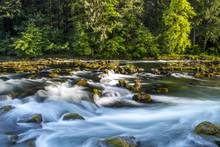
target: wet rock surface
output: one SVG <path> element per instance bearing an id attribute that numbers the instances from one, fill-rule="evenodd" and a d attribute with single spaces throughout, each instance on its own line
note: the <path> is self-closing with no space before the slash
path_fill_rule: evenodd
<path id="1" fill-rule="evenodd" d="M 203 135 L 209 135 L 217 137 L 220 137 L 220 126 L 219 126 L 207 121 L 203 122 L 196 126 L 195 131 L 196 134 Z"/>
<path id="2" fill-rule="evenodd" d="M 100 147 L 138 147 L 138 143 L 135 138 L 135 137 L 130 136 L 128 137 L 122 137 L 110 138 L 105 140 L 101 142 Z"/>
<path id="3" fill-rule="evenodd" d="M 68 113 L 70 114 L 66 114 L 63 116 L 63 120 L 84 120 L 84 118 L 78 114 L 76 113 Z"/>

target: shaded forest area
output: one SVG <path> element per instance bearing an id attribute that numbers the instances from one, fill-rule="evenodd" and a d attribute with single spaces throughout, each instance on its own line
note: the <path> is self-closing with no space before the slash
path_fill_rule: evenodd
<path id="1" fill-rule="evenodd" d="M 157 57 L 163 55 L 176 55 L 183 54 L 198 55 L 202 54 L 213 55 L 220 55 L 220 0 L 124 0 L 33 0 L 0 0 L 0 55 L 23 56 L 36 56 L 52 54 L 70 54 L 74 56 L 79 56 L 105 58 L 130 58 Z"/>

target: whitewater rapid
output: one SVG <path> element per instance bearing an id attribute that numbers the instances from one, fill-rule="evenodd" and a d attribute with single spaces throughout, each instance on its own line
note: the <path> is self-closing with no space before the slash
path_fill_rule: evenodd
<path id="1" fill-rule="evenodd" d="M 181 78 L 185 81 L 193 80 L 199 84 L 194 85 L 195 89 L 184 87 L 180 90 L 184 91 L 180 97 L 179 94 L 174 93 L 170 95 L 152 95 L 152 99 L 156 102 L 152 104 L 141 104 L 132 100 L 133 93 L 124 88 L 117 87 L 118 80 L 123 79 L 130 80 L 131 83 L 139 75 L 127 75 L 115 74 L 112 70 L 102 76 L 100 82 L 96 82 L 87 76 L 91 72 L 87 71 L 81 71 L 74 73 L 66 78 L 65 82 L 55 81 L 46 78 L 33 80 L 26 78 L 10 78 L 7 80 L 0 80 L 0 107 L 10 105 L 14 108 L 6 113 L 0 114 L 0 141 L 1 147 L 9 147 L 7 146 L 20 147 L 27 146 L 27 142 L 31 140 L 35 142 L 36 147 L 94 147 L 99 146 L 98 142 L 108 137 L 123 136 L 134 136 L 140 143 L 140 147 L 215 147 L 216 145 L 193 133 L 195 126 L 199 123 L 207 120 L 216 123 L 220 123 L 220 105 L 218 83 L 215 86 L 204 83 L 208 81 L 197 80 L 187 75 L 173 74 L 171 77 L 177 80 Z M 85 87 L 74 85 L 72 81 L 83 77 L 87 78 L 90 84 L 103 88 L 103 92 L 102 97 L 98 96 L 91 100 L 91 96 Z M 42 124 L 23 123 L 19 122 L 22 118 L 33 114 L 41 114 L 43 118 Z M 39 85 L 33 94 L 20 98 L 12 98 L 10 93 L 18 91 L 22 92 L 37 85 Z M 80 120 L 64 121 L 63 116 L 68 113 L 76 113 L 82 116 L 86 120 Z M 10 136 L 17 133 L 18 137 L 15 144 L 10 144 Z M 114 107 L 115 104 L 120 102 L 122 105 L 119 107 Z M 148 74 L 153 79 L 159 77 Z M 198 93 L 198 90 L 206 92 L 204 93 Z M 147 79 L 144 84 L 149 84 Z M 176 83 L 180 85 L 185 83 Z"/>

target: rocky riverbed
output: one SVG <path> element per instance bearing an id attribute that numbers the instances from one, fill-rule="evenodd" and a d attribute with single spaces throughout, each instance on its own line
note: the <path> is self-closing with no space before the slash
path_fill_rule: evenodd
<path id="1" fill-rule="evenodd" d="M 188 60 L 170 61 L 166 61 L 162 60 L 158 61 L 113 61 L 95 60 L 91 61 L 81 60 L 39 59 L 31 60 L 7 61 L 0 61 L 0 143 L 2 147 L 81 147 L 213 147 L 218 146 L 220 130 L 218 126 L 220 122 L 219 114 L 220 110 L 220 61 L 192 61 Z"/>

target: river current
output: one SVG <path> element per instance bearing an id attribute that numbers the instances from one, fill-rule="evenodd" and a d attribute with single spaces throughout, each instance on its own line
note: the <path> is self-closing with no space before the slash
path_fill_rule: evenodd
<path id="1" fill-rule="evenodd" d="M 145 72 L 127 75 L 117 74 L 112 71 L 103 74 L 99 71 L 87 71 L 83 70 L 74 72 L 70 75 L 66 76 L 61 76 L 56 79 L 42 77 L 44 78 L 34 79 L 27 77 L 23 74 L 8 74 L 0 76 L 0 107 L 7 106 L 12 106 L 11 110 L 7 112 L 0 112 L 0 147 L 28 147 L 32 146 L 41 147 L 99 147 L 99 141 L 110 137 L 125 136 L 134 136 L 138 142 L 140 147 L 216 147 L 217 145 L 195 134 L 194 131 L 195 126 L 204 121 L 209 121 L 220 125 L 220 79 L 216 78 L 206 79 L 195 78 L 187 73 L 173 73 L 169 76 L 155 75 L 151 73 Z M 165 94 L 151 94 L 154 103 L 146 104 L 139 103 L 132 100 L 134 94 L 125 88 L 117 86 L 118 80 L 123 79 L 128 80 L 131 86 L 136 78 L 141 78 L 142 86 L 150 87 L 153 85 L 162 84 L 169 88 L 169 92 Z M 89 84 L 102 88 L 102 96 L 95 96 L 94 100 L 91 100 L 91 94 L 82 86 L 74 85 L 74 80 L 82 78 L 88 80 Z M 35 114 L 41 114 L 43 119 L 41 123 L 27 123 L 20 121 L 25 118 Z M 64 120 L 63 118 L 66 113 L 76 113 L 82 116 L 85 120 Z M 94 80 L 94 77 L 102 74 L 100 81 Z M 139 65 L 147 68 L 148 62 L 143 62 Z M 29 92 L 28 96 L 23 94 Z M 17 96 L 12 97 L 16 92 Z M 136 61 L 135 64 L 140 64 Z"/>

